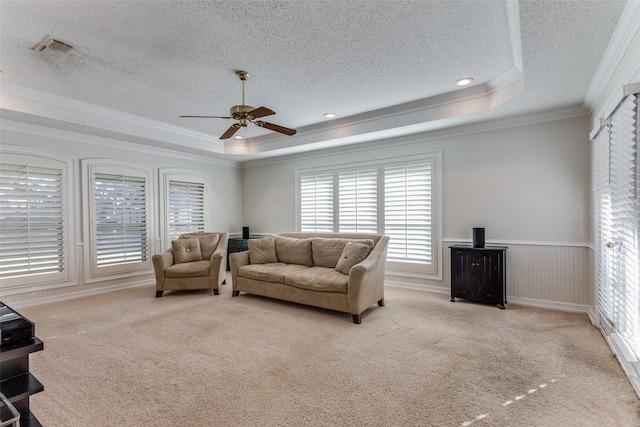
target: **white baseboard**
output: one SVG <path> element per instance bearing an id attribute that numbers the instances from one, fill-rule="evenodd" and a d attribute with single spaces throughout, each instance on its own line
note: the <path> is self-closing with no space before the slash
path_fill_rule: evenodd
<path id="1" fill-rule="evenodd" d="M 143 281 L 130 282 L 123 284 L 114 285 L 66 293 L 58 295 L 32 299 L 20 302 L 11 303 L 10 306 L 16 309 L 32 306 L 78 298 L 125 289 L 150 285 L 155 283 L 155 279 L 141 280 Z"/>

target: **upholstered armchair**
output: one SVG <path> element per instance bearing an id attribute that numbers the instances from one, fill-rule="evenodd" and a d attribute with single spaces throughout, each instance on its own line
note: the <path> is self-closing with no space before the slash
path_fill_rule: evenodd
<path id="1" fill-rule="evenodd" d="M 200 232 L 180 235 L 178 239 L 172 241 L 172 246 L 161 254 L 157 254 L 152 257 L 156 281 L 156 298 L 163 295 L 164 290 L 183 290 L 212 289 L 215 295 L 219 295 L 219 285 L 224 284 L 226 277 L 227 250 L 228 242 L 228 232 Z"/>

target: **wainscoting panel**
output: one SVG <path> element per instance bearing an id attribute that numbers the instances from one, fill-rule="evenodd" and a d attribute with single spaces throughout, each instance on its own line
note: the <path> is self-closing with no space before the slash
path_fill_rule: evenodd
<path id="1" fill-rule="evenodd" d="M 589 301 L 593 297 L 589 295 L 593 276 L 590 265 L 593 259 L 592 250 L 585 244 L 568 244 L 516 242 L 503 243 L 493 241 L 487 242 L 488 246 L 507 246 L 506 265 L 507 281 L 506 285 L 507 301 L 512 303 L 560 309 L 587 313 Z M 450 246 L 454 244 L 471 244 L 467 241 L 448 240 L 443 242 L 441 252 L 443 256 L 442 270 L 442 280 L 436 280 L 426 277 L 393 271 L 386 274 L 386 285 L 398 286 L 444 293 L 450 293 Z"/>

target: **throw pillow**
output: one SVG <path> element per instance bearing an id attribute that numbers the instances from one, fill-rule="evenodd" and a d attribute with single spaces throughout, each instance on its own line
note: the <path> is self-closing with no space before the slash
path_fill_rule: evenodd
<path id="1" fill-rule="evenodd" d="M 373 248 L 375 243 L 370 239 L 355 239 L 333 238 L 324 238 L 318 237 L 312 239 L 312 253 L 314 265 L 330 268 L 335 268 L 337 263 L 340 258 L 345 246 L 349 242 L 367 245 L 369 253 Z"/>
<path id="2" fill-rule="evenodd" d="M 274 237 L 266 237 L 268 238 L 256 239 L 248 239 L 249 259 L 251 264 L 256 264 L 277 263 L 278 261 L 276 254 Z"/>
<path id="3" fill-rule="evenodd" d="M 279 262 L 310 266 L 314 266 L 312 255 L 312 244 L 310 238 L 303 239 L 280 236 L 275 236 L 275 245 L 277 258 Z"/>
<path id="4" fill-rule="evenodd" d="M 200 247 L 200 242 L 198 238 L 194 238 L 186 239 L 183 238 L 172 241 L 172 249 L 174 257 L 174 261 L 176 264 L 203 260 Z"/>
<path id="5" fill-rule="evenodd" d="M 210 260 L 212 255 L 216 249 L 220 239 L 220 235 L 215 233 L 205 232 L 200 233 L 190 233 L 184 234 L 180 236 L 181 239 L 196 238 L 200 239 L 200 246 L 203 260 Z"/>
<path id="6" fill-rule="evenodd" d="M 345 245 L 341 256 L 336 265 L 335 270 L 344 274 L 348 275 L 351 268 L 362 261 L 368 256 L 369 250 L 368 246 L 364 244 L 350 242 Z"/>

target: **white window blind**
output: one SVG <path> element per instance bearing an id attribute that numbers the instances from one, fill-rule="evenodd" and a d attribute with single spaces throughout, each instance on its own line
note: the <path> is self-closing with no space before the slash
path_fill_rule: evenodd
<path id="1" fill-rule="evenodd" d="M 338 231 L 343 232 L 378 233 L 378 202 L 377 198 L 378 190 L 378 168 L 369 168 L 367 169 L 338 172 L 339 191 L 338 196 L 338 207 L 339 227 Z"/>
<path id="2" fill-rule="evenodd" d="M 640 276 L 639 235 L 640 207 L 638 201 L 639 180 L 638 161 L 638 102 L 637 95 L 630 95 L 623 100 L 611 117 L 610 124 L 598 134 L 595 140 L 596 166 L 597 227 L 598 258 L 597 262 L 598 298 L 598 306 L 615 331 L 637 358 L 640 357 Z"/>
<path id="3" fill-rule="evenodd" d="M 196 182 L 173 180 L 170 179 L 168 183 L 168 219 L 169 241 L 174 240 L 184 233 L 201 232 L 205 230 L 205 186 L 203 182 Z"/>
<path id="4" fill-rule="evenodd" d="M 432 205 L 432 181 L 433 165 L 430 161 L 424 163 L 405 165 L 392 165 L 384 167 L 384 233 L 390 237 L 387 260 L 423 264 L 433 264 Z"/>
<path id="5" fill-rule="evenodd" d="M 334 182 L 333 173 L 329 173 L 309 174 L 302 175 L 299 182 L 300 196 L 300 230 L 304 232 L 334 232 Z"/>
<path id="6" fill-rule="evenodd" d="M 94 205 L 93 216 L 95 239 L 95 262 L 98 268 L 119 265 L 146 262 L 148 258 L 147 177 L 104 173 L 94 173 Z"/>
<path id="7" fill-rule="evenodd" d="M 64 238 L 64 206 L 63 199 L 64 177 L 62 168 L 55 168 L 1 163 L 0 168 L 0 275 L 2 279 L 38 275 L 50 275 L 54 273 L 63 273 L 65 269 Z"/>

